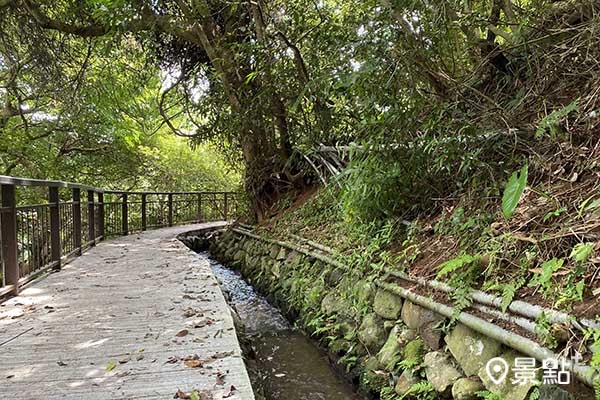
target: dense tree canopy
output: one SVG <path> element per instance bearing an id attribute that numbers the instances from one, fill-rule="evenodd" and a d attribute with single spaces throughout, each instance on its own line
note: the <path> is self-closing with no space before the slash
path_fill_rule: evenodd
<path id="1" fill-rule="evenodd" d="M 151 2 L 123 0 L 56 1 L 49 4 L 32 0 L 2 0 L 2 112 L 5 173 L 13 171 L 19 165 L 48 156 L 48 145 L 60 154 L 101 154 L 110 147 L 113 158 L 102 157 L 103 163 L 138 164 L 136 148 L 159 126 L 199 143 L 212 141 L 233 160 L 241 154 L 246 167 L 246 185 L 259 217 L 284 191 L 304 186 L 318 168 L 309 154 L 316 146 L 360 143 L 383 150 L 371 152 L 350 172 L 350 179 L 358 179 L 370 186 L 370 178 L 361 175 L 369 165 L 378 166 L 371 175 L 383 201 L 375 207 L 395 212 L 413 207 L 416 198 L 447 195 L 465 183 L 458 178 L 449 186 L 445 177 L 468 174 L 468 179 L 487 179 L 507 153 L 507 143 L 532 140 L 533 136 L 553 136 L 556 130 L 543 128 L 552 112 L 573 103 L 587 113 L 597 109 L 598 64 L 595 47 L 598 2 L 530 0 L 440 1 L 427 2 L 399 0 L 337 1 L 276 0 L 268 1 L 164 0 Z M 403 195 L 404 201 L 386 204 L 386 189 L 409 183 L 417 176 L 424 178 Z M 350 204 L 369 196 L 356 184 L 344 199 Z M 44 169 L 67 168 L 77 157 L 59 163 L 39 161 Z M 85 157 L 87 174 L 101 171 L 93 157 Z M 161 75 L 163 88 L 156 102 L 153 94 Z M 580 118 L 570 128 L 596 123 Z"/>

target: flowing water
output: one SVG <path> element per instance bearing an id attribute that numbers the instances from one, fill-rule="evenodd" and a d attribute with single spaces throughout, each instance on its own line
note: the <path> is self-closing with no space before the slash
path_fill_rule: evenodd
<path id="1" fill-rule="evenodd" d="M 245 326 L 245 333 L 249 338 L 256 357 L 256 369 L 260 372 L 253 375 L 253 384 L 261 386 L 268 400 L 360 400 L 359 396 L 354 393 L 350 385 L 337 376 L 330 366 L 328 359 L 316 345 L 302 333 L 294 329 L 278 309 L 272 306 L 250 285 L 244 281 L 240 274 L 225 267 L 211 259 L 212 267 L 231 306 L 236 310 Z M 207 253 L 200 254 L 210 259 Z"/>

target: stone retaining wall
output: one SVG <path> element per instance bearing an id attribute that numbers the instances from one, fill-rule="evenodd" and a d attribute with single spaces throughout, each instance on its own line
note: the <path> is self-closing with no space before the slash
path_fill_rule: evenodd
<path id="1" fill-rule="evenodd" d="M 486 364 L 493 357 L 503 357 L 512 367 L 516 358 L 525 356 L 459 323 L 448 329 L 448 321 L 442 316 L 403 299 L 396 295 L 376 286 L 373 282 L 352 271 L 285 247 L 228 230 L 211 234 L 210 251 L 217 260 L 241 271 L 242 275 L 285 312 L 298 321 L 302 328 L 319 339 L 328 348 L 331 355 L 361 389 L 374 398 L 391 399 L 405 398 L 410 399 L 449 398 L 464 400 L 478 399 L 477 392 L 488 390 L 507 400 L 527 400 L 534 390 L 532 382 L 522 385 L 510 383 L 515 371 L 509 371 L 507 379 L 498 385 L 493 383 L 486 373 Z M 574 399 L 571 395 L 557 387 L 544 387 L 539 389 L 541 399 Z M 202 244 L 206 245 L 205 239 L 190 239 Z"/>

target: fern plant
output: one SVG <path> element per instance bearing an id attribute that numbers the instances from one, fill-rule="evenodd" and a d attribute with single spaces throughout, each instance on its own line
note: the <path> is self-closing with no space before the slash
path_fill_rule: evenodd
<path id="1" fill-rule="evenodd" d="M 484 391 L 479 391 L 475 393 L 478 397 L 484 400 L 503 400 L 501 396 L 493 393 L 487 390 L 482 390 Z"/>
<path id="2" fill-rule="evenodd" d="M 431 383 L 428 381 L 422 381 L 412 385 L 406 393 L 399 398 L 402 399 L 406 399 L 408 398 L 422 400 L 433 400 L 437 399 L 437 394 Z"/>
<path id="3" fill-rule="evenodd" d="M 560 132 L 559 125 L 561 121 L 571 113 L 579 110 L 579 99 L 577 99 L 572 102 L 566 106 L 560 109 L 554 111 L 542 119 L 535 134 L 535 138 L 539 139 L 544 136 L 544 135 L 548 130 L 551 137 L 556 138 Z"/>
<path id="4" fill-rule="evenodd" d="M 563 259 L 554 258 L 550 260 L 543 263 L 541 267 L 541 271 L 530 281 L 529 286 L 538 286 L 542 288 L 542 293 L 546 295 L 549 294 L 552 288 L 552 280 L 554 273 L 558 271 L 565 264 Z"/>
<path id="5" fill-rule="evenodd" d="M 444 276 L 455 272 L 463 268 L 463 267 L 471 265 L 478 260 L 478 256 L 474 256 L 464 253 L 459 256 L 445 262 L 438 266 L 439 270 L 436 277 L 440 278 Z"/>

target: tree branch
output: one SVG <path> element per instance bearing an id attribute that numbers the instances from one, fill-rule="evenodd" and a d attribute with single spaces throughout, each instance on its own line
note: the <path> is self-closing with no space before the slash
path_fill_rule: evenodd
<path id="1" fill-rule="evenodd" d="M 122 24 L 122 28 L 126 31 L 133 32 L 150 31 L 167 33 L 198 44 L 198 40 L 193 32 L 192 26 L 184 26 L 172 16 L 156 14 L 146 7 L 140 10 L 141 18 L 130 20 Z M 54 30 L 82 37 L 97 37 L 107 35 L 111 30 L 109 27 L 95 23 L 84 26 L 66 23 L 49 17 L 43 12 L 38 4 L 30 0 L 22 0 L 27 11 L 42 28 Z M 12 2 L 13 0 L 0 0 Z"/>
<path id="2" fill-rule="evenodd" d="M 42 28 L 55 30 L 83 37 L 97 37 L 102 36 L 108 33 L 108 29 L 101 25 L 93 24 L 86 26 L 73 25 L 52 19 L 42 12 L 39 5 L 29 0 L 24 0 L 23 3 L 26 9 L 30 14 Z"/>

